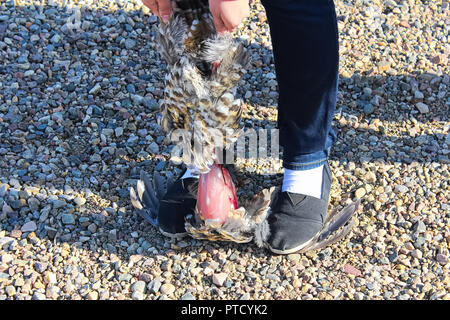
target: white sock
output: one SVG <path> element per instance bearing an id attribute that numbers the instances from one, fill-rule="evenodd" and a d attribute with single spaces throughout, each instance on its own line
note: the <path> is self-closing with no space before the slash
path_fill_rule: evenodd
<path id="1" fill-rule="evenodd" d="M 197 179 L 199 178 L 199 174 L 196 173 L 189 170 L 189 167 L 184 174 L 181 178 L 181 179 L 192 178 L 197 178 Z"/>
<path id="2" fill-rule="evenodd" d="M 317 168 L 306 170 L 296 170 L 284 169 L 284 175 L 282 187 L 282 192 L 287 191 L 294 193 L 307 195 L 321 199 L 322 189 L 323 165 Z"/>

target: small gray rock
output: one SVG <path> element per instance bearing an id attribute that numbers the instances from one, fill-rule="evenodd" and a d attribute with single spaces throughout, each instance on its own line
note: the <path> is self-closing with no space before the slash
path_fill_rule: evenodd
<path id="1" fill-rule="evenodd" d="M 53 207 L 55 209 L 61 208 L 65 206 L 67 204 L 65 200 L 61 199 L 57 199 L 57 200 L 52 201 Z"/>
<path id="2" fill-rule="evenodd" d="M 367 115 L 369 115 L 373 113 L 374 112 L 374 108 L 372 104 L 368 103 L 366 104 L 365 104 L 363 108 L 363 112 Z"/>
<path id="3" fill-rule="evenodd" d="M 147 285 L 147 289 L 152 293 L 157 294 L 155 293 L 159 292 L 161 286 L 161 282 L 159 280 L 155 279 L 154 279 Z"/>
<path id="4" fill-rule="evenodd" d="M 419 221 L 415 224 L 414 229 L 414 231 L 417 233 L 424 233 L 426 230 L 426 226 L 423 221 Z"/>
<path id="5" fill-rule="evenodd" d="M 118 127 L 114 130 L 115 132 L 116 137 L 119 137 L 123 135 L 123 129 L 122 127 Z"/>
<path id="6" fill-rule="evenodd" d="M 36 230 L 37 228 L 37 226 L 35 222 L 34 221 L 30 221 L 26 223 L 21 227 L 21 231 L 24 232 L 32 232 Z"/>
<path id="7" fill-rule="evenodd" d="M 33 266 L 35 270 L 39 273 L 43 273 L 47 268 L 48 267 L 48 263 L 42 262 L 35 262 Z"/>
<path id="8" fill-rule="evenodd" d="M 77 197 L 75 198 L 74 198 L 73 202 L 74 200 L 74 202 L 77 206 L 81 206 L 85 204 L 86 203 L 86 199 L 82 197 Z"/>
<path id="9" fill-rule="evenodd" d="M 73 215 L 71 214 L 62 214 L 61 219 L 64 224 L 73 224 L 75 223 L 75 219 Z"/>
<path id="10" fill-rule="evenodd" d="M 181 297 L 181 300 L 196 300 L 194 296 L 189 292 L 185 294 Z"/>
<path id="11" fill-rule="evenodd" d="M 32 197 L 27 200 L 27 202 L 29 207 L 31 211 L 38 211 L 40 207 L 40 201 L 37 199 L 33 197 Z"/>
<path id="12" fill-rule="evenodd" d="M 60 42 L 61 41 L 61 37 L 57 34 L 56 34 L 49 40 L 53 43 L 56 44 Z"/>
<path id="13" fill-rule="evenodd" d="M 394 189 L 395 192 L 404 194 L 408 192 L 409 188 L 403 185 L 396 185 Z"/>
<path id="14" fill-rule="evenodd" d="M 428 113 L 429 111 L 429 107 L 425 103 L 419 102 L 416 104 L 416 108 L 420 111 L 419 112 L 423 114 L 424 113 Z"/>
<path id="15" fill-rule="evenodd" d="M 47 300 L 47 299 L 46 295 L 37 291 L 36 291 L 33 293 L 32 300 Z"/>
<path id="16" fill-rule="evenodd" d="M 131 286 L 131 290 L 134 292 L 138 291 L 142 293 L 146 292 L 145 291 L 146 283 L 143 281 L 135 281 Z"/>
<path id="17" fill-rule="evenodd" d="M 138 291 L 134 291 L 131 296 L 132 299 L 135 300 L 144 300 L 144 294 L 142 292 Z"/>
<path id="18" fill-rule="evenodd" d="M 125 47 L 128 49 L 133 49 L 136 45 L 136 41 L 132 39 L 126 39 L 125 42 Z"/>
<path id="19" fill-rule="evenodd" d="M 424 94 L 420 91 L 418 90 L 417 89 L 414 93 L 415 98 L 418 99 L 422 99 L 424 98 Z"/>
<path id="20" fill-rule="evenodd" d="M 153 141 L 149 146 L 148 148 L 150 152 L 155 153 L 155 154 L 159 153 L 159 147 L 157 143 Z"/>
<path id="21" fill-rule="evenodd" d="M 133 276 L 127 273 L 122 273 L 118 275 L 117 280 L 120 281 L 124 281 L 129 282 L 133 277 Z"/>

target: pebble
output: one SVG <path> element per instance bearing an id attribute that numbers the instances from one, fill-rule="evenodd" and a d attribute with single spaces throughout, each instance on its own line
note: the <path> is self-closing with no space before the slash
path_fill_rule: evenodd
<path id="1" fill-rule="evenodd" d="M 344 272 L 358 277 L 362 274 L 360 270 L 351 265 L 347 264 L 344 267 Z"/>
<path id="2" fill-rule="evenodd" d="M 133 49 L 136 45 L 136 41 L 132 39 L 126 39 L 125 42 L 125 47 L 128 49 Z"/>
<path id="3" fill-rule="evenodd" d="M 136 300 L 144 300 L 144 296 L 143 292 L 139 291 L 133 291 L 131 295 L 131 299 Z"/>
<path id="4" fill-rule="evenodd" d="M 189 292 L 185 294 L 179 299 L 182 300 L 196 300 L 194 296 Z"/>
<path id="5" fill-rule="evenodd" d="M 31 232 L 36 231 L 37 227 L 36 223 L 34 221 L 30 221 L 26 223 L 21 227 L 21 231 L 24 232 Z"/>
<path id="6" fill-rule="evenodd" d="M 42 274 L 47 268 L 48 267 L 48 263 L 42 262 L 38 262 L 40 261 L 36 262 L 35 262 L 33 266 L 34 266 L 34 268 L 37 272 Z"/>
<path id="7" fill-rule="evenodd" d="M 73 200 L 76 205 L 79 206 L 83 206 L 86 202 L 87 200 L 85 198 L 81 197 L 75 197 L 77 198 L 73 198 L 75 199 Z"/>
<path id="8" fill-rule="evenodd" d="M 73 215 L 71 214 L 62 214 L 61 219 L 64 224 L 73 224 L 75 223 L 75 219 Z"/>
<path id="9" fill-rule="evenodd" d="M 118 127 L 114 130 L 116 137 L 118 137 L 122 136 L 124 131 L 122 127 Z"/>
<path id="10" fill-rule="evenodd" d="M 366 191 L 365 188 L 358 188 L 355 192 L 355 197 L 360 198 L 364 197 L 366 195 Z"/>
<path id="11" fill-rule="evenodd" d="M 436 259 L 440 264 L 445 265 L 449 262 L 449 258 L 445 255 L 441 254 L 437 254 L 436 257 Z"/>
<path id="12" fill-rule="evenodd" d="M 5 293 L 10 297 L 14 296 L 16 293 L 16 288 L 14 286 L 10 285 L 5 287 Z"/>
<path id="13" fill-rule="evenodd" d="M 96 84 L 90 89 L 89 94 L 95 94 L 99 92 L 101 88 L 100 84 L 96 83 L 98 84 Z"/>
<path id="14" fill-rule="evenodd" d="M 394 190 L 399 193 L 400 193 L 404 194 L 408 192 L 409 189 L 407 189 L 409 188 L 403 185 L 396 185 Z"/>
<path id="15" fill-rule="evenodd" d="M 171 295 L 175 290 L 175 286 L 169 283 L 164 283 L 160 288 L 161 293 L 168 295 Z"/>
<path id="16" fill-rule="evenodd" d="M 52 202 L 53 206 L 54 209 L 58 209 L 66 206 L 66 201 L 61 199 L 57 199 Z"/>
<path id="17" fill-rule="evenodd" d="M 427 230 L 426 226 L 423 221 L 418 221 L 415 225 L 415 229 L 414 227 L 415 232 L 421 234 L 419 233 L 423 233 Z"/>
<path id="18" fill-rule="evenodd" d="M 86 295 L 87 300 L 98 300 L 99 296 L 99 293 L 96 291 L 90 291 L 87 295 L 87 297 Z"/>
<path id="19" fill-rule="evenodd" d="M 134 293 L 134 291 L 140 291 L 138 292 L 144 293 L 145 291 L 146 283 L 143 281 L 137 281 L 132 284 L 131 289 Z"/>
<path id="20" fill-rule="evenodd" d="M 155 279 L 154 279 L 147 285 L 147 289 L 152 293 L 156 294 L 160 290 L 161 286 L 161 282 L 159 280 Z"/>
<path id="21" fill-rule="evenodd" d="M 222 286 L 227 278 L 229 276 L 225 273 L 215 273 L 214 275 L 213 273 L 212 279 L 213 283 L 217 285 L 218 286 Z"/>
<path id="22" fill-rule="evenodd" d="M 416 107 L 419 111 L 421 113 L 428 113 L 429 111 L 429 107 L 425 103 L 419 102 L 417 104 L 416 102 Z"/>

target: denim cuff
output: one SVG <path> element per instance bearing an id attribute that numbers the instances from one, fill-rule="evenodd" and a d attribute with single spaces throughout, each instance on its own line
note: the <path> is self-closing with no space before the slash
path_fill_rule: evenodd
<path id="1" fill-rule="evenodd" d="M 283 167 L 287 169 L 294 170 L 308 170 L 316 168 L 321 166 L 325 164 L 328 158 L 328 154 L 324 151 L 320 151 L 312 154 L 309 154 L 292 157 L 284 156 L 283 154 Z"/>

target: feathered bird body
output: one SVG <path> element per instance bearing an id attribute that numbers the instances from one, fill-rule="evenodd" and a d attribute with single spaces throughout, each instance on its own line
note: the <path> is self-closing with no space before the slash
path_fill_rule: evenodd
<path id="1" fill-rule="evenodd" d="M 249 61 L 249 56 L 243 46 L 235 41 L 230 35 L 218 35 L 215 30 L 212 17 L 210 13 L 207 0 L 179 0 L 173 1 L 173 12 L 168 24 L 161 23 L 156 41 L 159 52 L 166 62 L 168 71 L 166 77 L 164 102 L 161 106 L 161 126 L 171 137 L 172 141 L 183 146 L 183 161 L 191 170 L 203 173 L 207 173 L 216 159 L 216 148 L 227 148 L 236 141 L 240 131 L 239 124 L 242 112 L 241 100 L 235 97 L 236 85 L 244 73 Z"/>

